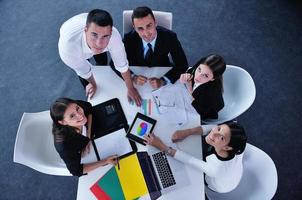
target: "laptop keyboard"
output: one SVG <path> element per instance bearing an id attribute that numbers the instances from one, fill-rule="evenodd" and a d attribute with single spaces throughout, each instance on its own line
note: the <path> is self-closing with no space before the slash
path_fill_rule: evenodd
<path id="1" fill-rule="evenodd" d="M 153 159 L 159 175 L 159 177 L 163 186 L 163 188 L 167 188 L 168 187 L 176 184 L 172 171 L 168 162 L 168 160 L 165 153 L 161 152 L 159 152 L 157 153 L 152 155 Z"/>

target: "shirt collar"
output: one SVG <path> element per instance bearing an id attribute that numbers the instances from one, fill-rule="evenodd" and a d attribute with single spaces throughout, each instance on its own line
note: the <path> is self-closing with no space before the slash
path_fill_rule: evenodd
<path id="1" fill-rule="evenodd" d="M 144 49 L 146 49 L 148 43 L 150 43 L 152 45 L 152 49 L 154 52 L 155 42 L 156 44 L 157 34 L 156 36 L 151 42 L 147 42 L 142 39 Z"/>

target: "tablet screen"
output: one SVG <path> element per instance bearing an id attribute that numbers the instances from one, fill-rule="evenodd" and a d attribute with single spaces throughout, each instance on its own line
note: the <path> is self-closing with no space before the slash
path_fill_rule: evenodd
<path id="1" fill-rule="evenodd" d="M 140 143 L 144 145 L 144 136 L 150 133 L 153 129 L 156 122 L 156 120 L 149 117 L 140 113 L 137 113 L 136 117 L 135 117 L 133 122 L 130 127 L 127 134 L 127 137 L 130 139 Z"/>
<path id="2" fill-rule="evenodd" d="M 142 119 L 140 119 L 138 118 L 135 122 L 132 129 L 131 133 L 137 135 L 135 136 L 142 138 L 143 140 L 143 136 L 149 133 L 150 133 L 150 131 L 153 125 L 150 123 Z"/>

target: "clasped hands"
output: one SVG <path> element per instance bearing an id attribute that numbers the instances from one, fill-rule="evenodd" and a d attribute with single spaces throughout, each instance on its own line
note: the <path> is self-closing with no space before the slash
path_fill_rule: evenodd
<path id="1" fill-rule="evenodd" d="M 150 85 L 153 89 L 157 89 L 164 85 L 164 81 L 158 78 L 154 77 L 148 78 L 144 76 L 140 75 L 134 75 L 133 78 L 132 77 L 134 83 L 138 85 L 144 85 L 148 80 Z"/>

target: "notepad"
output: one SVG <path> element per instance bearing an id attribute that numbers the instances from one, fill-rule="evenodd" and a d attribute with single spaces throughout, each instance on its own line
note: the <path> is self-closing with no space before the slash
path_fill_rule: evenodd
<path id="1" fill-rule="evenodd" d="M 126 137 L 126 133 L 124 128 L 123 128 L 111 133 L 106 135 L 102 137 L 93 140 L 95 146 L 91 145 L 90 149 L 90 153 L 81 158 L 81 163 L 84 163 L 83 164 L 95 162 L 98 160 L 100 160 L 112 155 L 115 155 L 122 156 L 129 153 L 133 152 L 133 149 L 129 141 Z"/>

